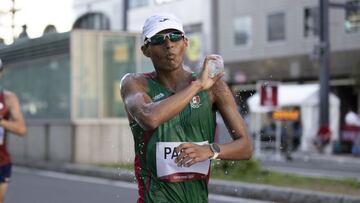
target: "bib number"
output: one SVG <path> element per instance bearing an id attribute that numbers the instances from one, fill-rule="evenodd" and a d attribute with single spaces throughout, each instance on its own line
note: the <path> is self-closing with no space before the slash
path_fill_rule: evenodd
<path id="1" fill-rule="evenodd" d="M 208 174 L 210 165 L 210 160 L 199 162 L 189 167 L 181 167 L 176 165 L 175 160 L 178 154 L 175 150 L 178 146 L 185 142 L 157 142 L 156 147 L 156 160 L 157 174 L 159 179 L 163 181 L 170 182 L 180 182 L 192 180 L 197 180 L 206 178 Z M 204 144 L 208 144 L 208 140 L 203 142 L 195 142 L 195 144 L 203 145 Z"/>

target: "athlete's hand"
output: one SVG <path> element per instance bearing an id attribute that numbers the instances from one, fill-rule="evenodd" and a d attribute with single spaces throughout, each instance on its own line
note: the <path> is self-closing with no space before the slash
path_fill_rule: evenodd
<path id="1" fill-rule="evenodd" d="M 180 145 L 176 148 L 176 152 L 180 155 L 175 159 L 175 164 L 176 162 L 178 166 L 182 166 L 189 167 L 194 164 L 198 162 L 204 161 L 209 159 L 213 154 L 208 144 L 202 145 L 200 145 L 192 143 L 184 143 Z"/>
<path id="2" fill-rule="evenodd" d="M 202 90 L 204 90 L 208 89 L 218 80 L 224 75 L 224 71 L 219 73 L 215 76 L 213 78 L 209 77 L 209 69 L 208 64 L 209 60 L 215 60 L 220 56 L 216 55 L 212 54 L 213 55 L 207 55 L 204 60 L 203 64 L 202 73 L 201 71 L 199 78 L 196 80 L 199 81 L 202 86 Z"/>

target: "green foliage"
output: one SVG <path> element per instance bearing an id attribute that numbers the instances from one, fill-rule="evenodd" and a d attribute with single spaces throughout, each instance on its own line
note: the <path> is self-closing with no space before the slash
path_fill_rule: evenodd
<path id="1" fill-rule="evenodd" d="M 211 178 L 253 183 L 266 184 L 277 186 L 290 187 L 318 191 L 330 192 L 334 193 L 355 195 L 359 195 L 358 192 L 360 189 L 360 182 L 354 179 L 345 179 L 341 180 L 326 178 L 306 177 L 290 174 L 292 172 L 286 173 L 280 173 L 262 169 L 261 165 L 258 161 L 254 160 L 250 160 L 248 161 L 217 161 L 212 164 Z"/>
<path id="2" fill-rule="evenodd" d="M 252 175 L 259 174 L 261 171 L 261 167 L 259 162 L 254 160 L 242 161 L 234 161 L 223 160 L 219 161 L 216 161 L 212 163 L 212 168 L 214 173 L 224 173 L 226 176 L 229 172 L 230 173 L 245 175 L 249 175 L 254 174 Z"/>
<path id="3" fill-rule="evenodd" d="M 342 194 L 346 194 L 359 196 L 360 186 L 360 182 L 355 179 L 342 179 L 342 180 L 326 178 L 306 177 L 290 174 L 292 172 L 284 173 L 275 172 L 263 169 L 259 161 L 255 160 L 241 161 L 231 161 L 221 160 L 219 161 L 212 161 L 211 172 L 211 179 L 218 179 L 252 183 L 267 184 L 277 186 L 298 188 L 315 191 L 321 191 Z M 109 165 L 100 165 L 101 167 L 121 169 L 133 170 L 133 164 L 113 164 Z"/>

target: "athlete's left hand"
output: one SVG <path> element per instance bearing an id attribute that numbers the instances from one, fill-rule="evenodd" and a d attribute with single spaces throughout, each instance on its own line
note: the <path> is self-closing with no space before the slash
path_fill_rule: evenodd
<path id="1" fill-rule="evenodd" d="M 177 154 L 178 152 L 178 156 L 175 160 L 175 164 L 176 162 L 178 166 L 182 166 L 189 167 L 194 164 L 198 162 L 204 161 L 209 159 L 213 154 L 208 144 L 202 145 L 200 145 L 192 143 L 182 143 L 184 144 L 180 144 L 176 149 Z"/>

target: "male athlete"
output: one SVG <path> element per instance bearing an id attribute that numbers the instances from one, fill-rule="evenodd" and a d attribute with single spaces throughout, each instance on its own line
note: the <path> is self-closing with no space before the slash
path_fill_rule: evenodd
<path id="1" fill-rule="evenodd" d="M 152 202 L 156 203 L 167 202 L 199 203 L 208 202 L 208 190 L 207 186 L 210 166 L 210 159 L 239 160 L 250 159 L 252 154 L 252 145 L 243 120 L 238 112 L 232 93 L 224 81 L 220 80 L 224 73 L 218 74 L 211 79 L 208 75 L 207 61 L 217 59 L 216 55 L 206 56 L 201 73 L 190 72 L 183 62 L 184 53 L 188 45 L 188 40 L 185 35 L 182 24 L 179 19 L 169 13 L 150 16 L 145 22 L 142 34 L 143 44 L 141 48 L 144 55 L 152 60 L 155 71 L 148 73 L 128 74 L 123 77 L 121 83 L 121 93 L 126 109 L 135 144 L 135 173 L 138 181 L 139 195 L 138 202 Z M 224 144 L 214 143 L 215 130 L 216 126 L 215 115 L 216 110 L 220 112 L 233 138 L 232 142 Z"/>
<path id="2" fill-rule="evenodd" d="M 25 136 L 27 130 L 23 116 L 20 107 L 18 99 L 15 93 L 4 89 L 0 87 L 0 203 L 3 203 L 8 186 L 8 183 L 10 179 L 12 166 L 10 157 L 9 153 L 7 149 L 7 137 L 8 131 L 12 133 L 16 134 L 20 136 Z M 3 77 L 4 67 L 2 62 L 0 58 L 0 77 Z"/>

